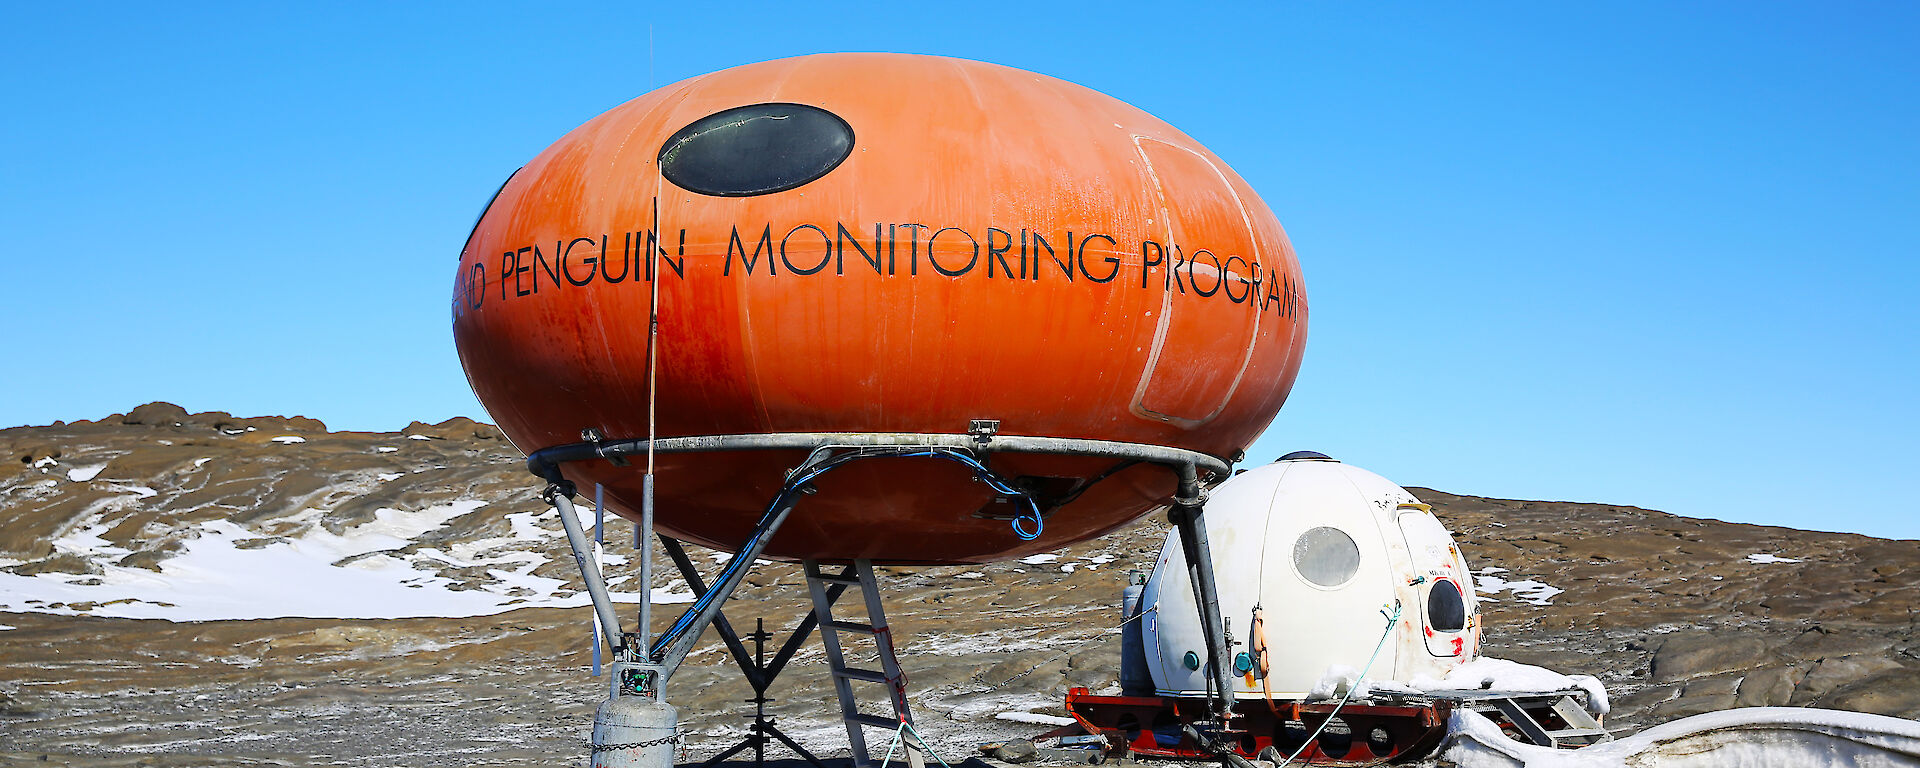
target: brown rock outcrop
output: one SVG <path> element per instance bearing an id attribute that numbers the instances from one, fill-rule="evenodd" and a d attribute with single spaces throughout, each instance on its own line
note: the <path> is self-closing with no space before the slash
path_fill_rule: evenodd
<path id="1" fill-rule="evenodd" d="M 116 751 L 165 753 L 154 764 L 469 762 L 530 765 L 577 758 L 601 683 L 586 676 L 586 610 L 524 607 L 494 616 L 454 619 L 281 619 L 187 623 L 0 611 L 0 692 L 0 766 L 21 762 L 117 764 Z M 1815 705 L 1920 718 L 1919 543 L 1694 519 L 1620 505 L 1488 499 L 1413 488 L 1453 528 L 1472 566 L 1510 582 L 1536 582 L 1564 592 L 1485 592 L 1486 649 L 1492 655 L 1600 677 L 1615 694 L 1610 726 L 1639 727 L 1677 716 L 1735 706 Z M 460 560 L 527 548 L 544 558 L 528 575 L 577 586 L 569 557 L 520 455 L 489 425 L 458 418 L 389 433 L 327 432 L 319 421 L 190 412 L 159 402 L 98 422 L 1 430 L 0 553 L 11 572 L 83 579 L 116 567 L 159 573 L 212 523 L 238 525 L 248 532 L 235 549 L 354 532 L 388 509 L 419 510 L 466 499 L 483 505 L 405 543 L 350 559 L 388 558 L 467 590 L 495 585 L 499 568 Z M 1150 518 L 1103 539 L 1067 548 L 1056 563 L 883 570 L 888 606 L 925 732 L 948 750 L 1039 728 L 992 719 L 1002 711 L 1058 712 L 1067 685 L 1110 688 L 1117 682 L 1116 599 L 1129 569 L 1149 570 L 1167 526 Z M 670 690 L 696 746 L 723 746 L 738 738 L 746 689 L 716 642 L 697 650 Z M 772 692 L 783 728 L 814 745 L 841 743 L 817 643 L 807 646 Z M 774 564 L 756 569 L 726 612 L 744 633 L 758 617 L 780 632 L 805 608 L 797 568 Z M 111 556 L 56 551 L 51 542 L 85 534 L 107 543 Z M 610 535 L 614 555 L 631 555 L 630 528 L 617 522 Z M 112 613 L 104 599 L 32 609 Z M 536 543 L 509 541 L 530 526 L 545 532 Z"/>

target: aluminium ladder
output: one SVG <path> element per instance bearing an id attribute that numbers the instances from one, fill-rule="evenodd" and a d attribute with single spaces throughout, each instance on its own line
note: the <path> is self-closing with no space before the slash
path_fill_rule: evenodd
<path id="1" fill-rule="evenodd" d="M 857 558 L 839 574 L 823 570 L 819 562 L 810 560 L 803 562 L 816 619 L 851 746 L 854 763 L 859 768 L 870 768 L 877 763 L 868 750 L 864 728 L 871 727 L 900 733 L 910 768 L 923 768 L 925 746 L 913 731 L 901 732 L 902 725 L 912 725 L 913 721 L 906 696 L 905 679 L 895 655 L 871 561 Z M 848 667 L 839 634 L 843 632 L 872 638 L 881 669 L 873 670 Z M 866 606 L 868 624 L 833 618 L 832 609 L 837 596 L 828 590 L 834 584 L 860 590 Z M 854 682 L 886 685 L 893 716 L 889 717 L 860 712 L 854 692 Z"/>
<path id="2" fill-rule="evenodd" d="M 1524 736 L 1533 744 L 1557 748 L 1570 748 L 1600 743 L 1613 740 L 1612 735 L 1569 695 L 1561 695 L 1554 698 L 1548 710 L 1564 724 L 1565 728 L 1549 729 L 1523 707 L 1521 703 L 1512 698 L 1493 698 L 1490 703 Z"/>

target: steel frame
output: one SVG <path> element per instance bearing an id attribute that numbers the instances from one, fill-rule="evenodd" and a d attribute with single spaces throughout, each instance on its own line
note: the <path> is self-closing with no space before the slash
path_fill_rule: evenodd
<path id="1" fill-rule="evenodd" d="M 1232 750 L 1230 720 L 1235 713 L 1226 661 L 1229 651 L 1203 518 L 1206 495 L 1202 477 L 1216 482 L 1231 475 L 1231 462 L 1201 452 L 1147 444 L 1076 438 L 999 435 L 997 420 L 973 420 L 966 434 L 811 432 L 604 440 L 597 429 L 584 430 L 582 442 L 552 446 L 529 454 L 528 471 L 550 483 L 544 495 L 561 513 L 561 520 L 613 656 L 658 665 L 662 688 L 709 625 L 717 628 L 750 685 L 762 692 L 814 628 L 812 615 L 804 619 L 769 666 L 751 663 L 745 648 L 720 610 L 793 507 L 791 502 L 768 512 L 744 546 L 729 560 L 722 580 L 707 588 L 676 540 L 659 537 L 699 597 L 681 620 L 693 619 L 681 632 L 648 644 L 649 627 L 642 623 L 635 635 L 622 634 L 602 575 L 596 567 L 570 500 L 578 489 L 560 473 L 561 464 L 598 459 L 626 467 L 626 457 L 654 453 L 691 453 L 759 450 L 806 450 L 809 456 L 794 470 L 796 474 L 840 450 L 880 456 L 929 449 L 964 451 L 981 460 L 994 452 L 1104 457 L 1150 463 L 1168 468 L 1176 474 L 1177 488 L 1167 516 L 1179 531 L 1206 640 L 1212 731 L 1194 733 L 1210 753 L 1229 762 L 1244 763 Z M 651 586 L 650 562 L 642 557 L 642 594 Z M 646 476 L 644 508 L 652 512 L 652 475 Z"/>
<path id="2" fill-rule="evenodd" d="M 1236 701 L 1236 716 L 1242 725 L 1227 745 L 1236 757 L 1251 761 L 1271 749 L 1284 756 L 1298 749 L 1300 762 L 1311 765 L 1358 766 L 1413 759 L 1431 752 L 1444 736 L 1452 701 L 1350 704 L 1341 708 L 1330 702 L 1283 701 L 1272 704 L 1257 700 Z M 1198 699 L 1151 696 L 1094 696 L 1086 688 L 1073 688 L 1066 697 L 1066 710 L 1087 733 L 1105 735 L 1113 753 L 1189 760 L 1221 756 L 1206 745 L 1197 743 L 1183 727 L 1206 717 L 1211 709 Z M 1323 734 L 1312 743 L 1302 743 L 1315 726 L 1334 716 L 1346 725 L 1346 734 Z"/>
<path id="3" fill-rule="evenodd" d="M 766 746 L 772 741 L 778 741 L 816 768 L 826 768 L 822 761 L 778 728 L 773 719 L 765 715 L 765 704 L 773 700 L 765 695 L 768 688 L 816 627 L 816 617 L 810 612 L 806 613 L 770 661 L 765 656 L 765 642 L 774 636 L 764 630 L 764 619 L 756 620 L 756 630 L 747 636 L 754 640 L 755 650 L 750 654 L 722 610 L 714 615 L 713 627 L 722 639 L 733 659 L 755 694 L 748 702 L 756 705 L 748 736 L 741 741 L 704 762 L 702 766 L 713 766 L 748 748 L 754 749 L 755 765 L 764 765 Z M 696 595 L 704 594 L 709 589 L 680 542 L 660 534 L 659 540 L 686 582 Z M 845 588 L 840 587 L 834 591 L 836 596 Z"/>

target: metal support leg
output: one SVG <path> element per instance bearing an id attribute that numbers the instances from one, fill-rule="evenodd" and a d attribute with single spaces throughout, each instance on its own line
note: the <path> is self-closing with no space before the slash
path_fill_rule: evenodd
<path id="1" fill-rule="evenodd" d="M 720 578 L 708 591 L 703 593 L 674 626 L 657 639 L 650 652 L 652 659 L 666 670 L 669 678 L 691 650 L 744 577 L 794 507 L 790 502 L 781 508 L 773 511 L 761 520 L 745 546 L 730 559 Z"/>
<path id="2" fill-rule="evenodd" d="M 779 729 L 764 713 L 764 704 L 773 700 L 764 696 L 779 673 L 816 628 L 818 618 L 811 612 L 804 615 L 771 660 L 766 658 L 764 643 L 773 636 L 761 626 L 749 636 L 755 640 L 755 651 L 749 652 L 723 611 L 713 613 L 712 625 L 756 695 L 747 701 L 756 705 L 756 716 L 749 737 L 705 762 L 705 766 L 714 766 L 749 748 L 755 751 L 756 764 L 763 763 L 765 746 L 776 740 L 817 768 L 826 768 L 820 759 Z M 660 535 L 661 545 L 695 594 L 705 594 L 709 589 L 680 541 Z M 829 592 L 836 599 L 846 587 L 836 584 Z"/>
<path id="3" fill-rule="evenodd" d="M 1181 474 L 1180 490 L 1175 503 L 1169 510 L 1169 519 L 1178 529 L 1191 583 L 1203 626 L 1207 654 L 1206 669 L 1214 697 L 1214 713 L 1221 726 L 1225 726 L 1233 705 L 1231 682 L 1226 663 L 1230 650 L 1227 646 L 1224 621 L 1219 605 L 1213 565 L 1203 517 L 1204 497 L 1193 474 L 1194 468 L 1189 464 Z"/>
<path id="4" fill-rule="evenodd" d="M 713 614 L 712 624 L 751 687 L 760 688 L 770 681 L 764 681 L 746 648 L 722 610 Z M 683 579 L 695 595 L 704 595 L 708 590 L 707 585 L 687 554 L 681 542 L 663 535 L 660 539 L 662 546 L 681 574 Z"/>
<path id="5" fill-rule="evenodd" d="M 605 582 L 592 557 L 590 544 L 567 493 L 558 486 L 549 487 L 547 496 L 558 512 L 574 556 L 599 621 L 605 645 L 617 658 L 624 658 L 624 647 L 617 617 Z"/>
<path id="6" fill-rule="evenodd" d="M 1216 755 L 1224 762 L 1237 768 L 1252 768 L 1252 764 L 1234 752 L 1231 742 L 1220 737 L 1229 727 L 1234 700 L 1226 661 L 1230 652 L 1227 641 L 1224 619 L 1219 606 L 1213 563 L 1203 518 L 1205 495 L 1198 483 L 1195 466 L 1188 464 L 1179 469 L 1180 480 L 1174 504 L 1169 510 L 1169 518 L 1179 531 L 1183 551 L 1202 624 L 1207 652 L 1206 670 L 1213 699 L 1213 716 L 1218 730 L 1206 733 L 1190 725 L 1183 728 L 1185 735 Z"/>
<path id="7" fill-rule="evenodd" d="M 745 650 L 720 610 L 793 508 L 794 496 L 813 478 L 849 460 L 880 455 L 939 455 L 973 463 L 985 479 L 993 474 L 973 461 L 985 451 L 1105 457 L 1158 464 L 1179 473 L 1178 487 L 1170 517 L 1179 526 L 1206 638 L 1210 681 L 1219 728 L 1206 735 L 1209 750 L 1221 754 L 1214 734 L 1227 727 L 1232 713 L 1232 691 L 1227 669 L 1229 637 L 1220 611 L 1202 515 L 1204 495 L 1197 476 L 1226 477 L 1231 471 L 1231 463 L 1206 454 L 1163 446 L 1071 438 L 984 434 L 971 428 L 967 434 L 850 433 L 795 433 L 697 436 L 604 442 L 596 432 L 583 432 L 584 442 L 548 447 L 528 456 L 528 469 L 551 484 L 546 497 L 558 509 L 608 647 L 620 654 L 615 671 L 616 688 L 608 705 L 649 701 L 660 710 L 632 722 L 619 710 L 596 717 L 595 741 L 621 743 L 613 735 L 674 722 L 671 708 L 658 700 L 659 691 L 710 624 L 715 624 L 750 681 L 766 685 L 810 633 L 817 628 L 825 640 L 843 629 L 820 606 L 837 598 L 845 586 L 813 584 L 812 595 L 820 616 L 808 618 L 770 663 L 747 663 Z M 643 578 L 640 635 L 625 643 L 603 577 L 591 559 L 591 551 L 569 499 L 574 486 L 561 475 L 562 463 L 600 459 L 625 467 L 624 456 L 636 454 L 809 449 L 807 462 L 796 468 L 751 535 L 708 590 L 660 636 L 647 644 L 651 592 L 649 546 L 640 553 Z M 892 674 L 866 673 L 859 678 L 892 683 L 898 723 L 911 723 L 897 671 Z M 643 480 L 642 527 L 649 532 L 653 508 L 652 471 Z M 670 765 L 672 751 L 656 749 L 668 741 L 648 740 L 650 760 Z M 883 622 L 871 628 L 885 642 Z M 863 753 L 859 736 L 854 736 L 856 755 Z M 793 745 L 775 730 L 766 734 Z M 688 583 L 700 582 L 695 571 Z M 1227 749 L 1223 759 L 1236 759 Z"/>

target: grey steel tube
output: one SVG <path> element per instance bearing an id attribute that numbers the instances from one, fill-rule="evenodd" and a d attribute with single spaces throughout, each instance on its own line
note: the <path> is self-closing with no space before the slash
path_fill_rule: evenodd
<path id="1" fill-rule="evenodd" d="M 1144 633 L 1139 621 L 1145 609 L 1141 602 L 1145 589 L 1145 574 L 1139 571 L 1132 571 L 1129 575 L 1129 584 L 1123 588 L 1121 603 L 1121 655 L 1119 679 L 1122 696 L 1147 696 L 1153 693 L 1153 686 L 1144 644 Z"/>
<path id="2" fill-rule="evenodd" d="M 643 651 L 650 648 L 651 598 L 653 570 L 652 564 L 654 503 L 654 475 L 650 472 L 643 476 L 643 495 L 641 528 L 643 533 L 635 539 L 639 542 L 640 578 L 640 600 L 635 647 Z"/>
<path id="3" fill-rule="evenodd" d="M 1228 650 L 1224 633 L 1224 620 L 1219 606 L 1216 581 L 1203 517 L 1204 499 L 1193 465 L 1185 465 L 1179 469 L 1180 483 L 1174 505 L 1169 508 L 1169 516 L 1180 532 L 1183 551 L 1203 626 L 1209 667 L 1215 695 L 1216 714 L 1224 725 L 1233 708 L 1233 696 L 1227 666 Z"/>
<path id="4" fill-rule="evenodd" d="M 611 653 L 623 646 L 618 620 L 601 573 L 592 558 L 590 545 L 567 494 L 554 489 L 550 494 L 552 502 L 559 513 L 575 559 L 584 581 L 600 624 L 606 647 Z"/>
<path id="5" fill-rule="evenodd" d="M 666 645 L 653 651 L 654 661 L 665 670 L 663 674 L 670 678 L 746 574 L 749 568 L 743 567 L 738 569 L 723 569 L 723 574 L 731 570 L 732 574 L 711 585 L 707 593 L 715 596 L 694 617 L 692 622 L 677 635 L 666 633 L 656 643 Z M 764 522 L 750 539 L 748 545 L 730 559 L 727 566 L 743 560 L 749 565 L 758 557 L 797 503 L 797 498 L 791 500 Z"/>
<path id="6" fill-rule="evenodd" d="M 668 453 L 763 450 L 812 450 L 824 446 L 866 447 L 875 446 L 941 447 L 980 452 L 1086 455 L 1136 460 L 1175 467 L 1187 465 L 1224 477 L 1230 470 L 1230 464 L 1222 459 L 1200 452 L 1146 444 L 1075 438 L 998 435 L 982 438 L 964 434 L 807 432 L 661 438 L 653 441 L 653 451 Z M 541 449 L 529 455 L 528 468 L 535 475 L 556 483 L 561 479 L 557 465 L 567 462 L 645 453 L 648 443 L 645 439 L 574 443 Z"/>

